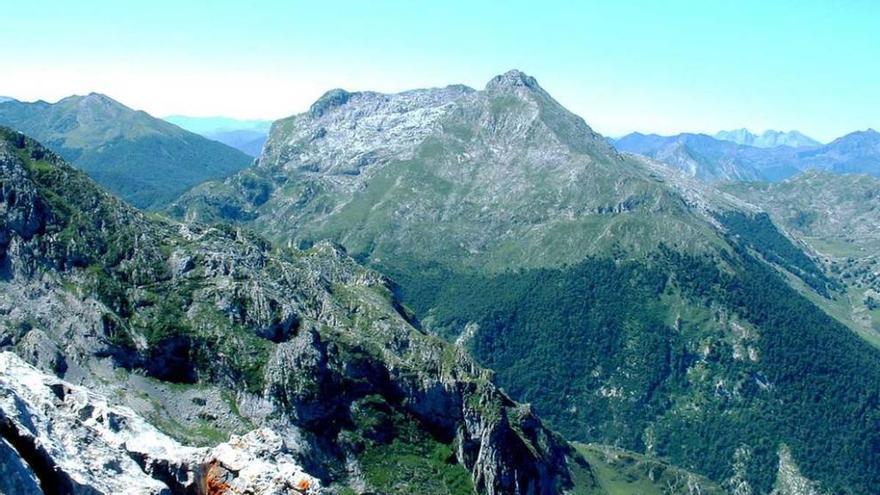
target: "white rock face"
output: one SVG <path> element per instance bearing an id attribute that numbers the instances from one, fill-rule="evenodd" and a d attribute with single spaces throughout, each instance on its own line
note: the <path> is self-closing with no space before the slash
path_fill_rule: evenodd
<path id="1" fill-rule="evenodd" d="M 760 148 L 772 148 L 780 146 L 797 147 L 808 147 L 819 146 L 821 143 L 799 132 L 794 130 L 786 132 L 774 130 L 767 130 L 760 134 L 755 134 L 745 129 L 735 129 L 737 130 L 721 131 L 717 133 L 713 136 L 717 139 Z"/>
<path id="2" fill-rule="evenodd" d="M 265 155 L 260 158 L 261 166 L 282 165 L 288 169 L 312 170 L 351 179 L 374 164 L 410 156 L 417 145 L 435 129 L 436 121 L 450 110 L 453 101 L 474 91 L 464 86 L 450 86 L 445 88 L 414 90 L 396 94 L 384 94 L 372 92 L 350 93 L 339 89 L 328 92 L 313 104 L 309 112 L 280 121 L 274 125 L 285 129 L 290 128 L 291 133 L 273 132 L 267 144 Z M 313 145 L 317 140 L 321 146 Z"/>
<path id="3" fill-rule="evenodd" d="M 211 451 L 204 460 L 205 483 L 209 489 L 207 493 L 214 493 L 209 488 L 218 487 L 226 490 L 215 493 L 240 494 L 305 494 L 312 495 L 321 493 L 319 480 L 307 474 L 298 466 L 290 455 L 284 452 L 281 436 L 271 430 L 266 428 L 253 431 L 243 436 L 234 435 L 227 443 L 220 444 Z"/>
<path id="4" fill-rule="evenodd" d="M 0 354 L 0 431 L 3 441 L 17 453 L 43 485 L 77 494 L 169 494 L 173 492 L 202 493 L 211 495 L 249 493 L 258 494 L 320 494 L 320 481 L 305 473 L 287 453 L 279 436 L 268 429 L 257 430 L 211 449 L 185 446 L 159 431 L 129 408 L 115 406 L 83 387 L 75 386 L 38 370 L 9 351 Z"/>
<path id="5" fill-rule="evenodd" d="M 819 490 L 816 483 L 803 476 L 793 458 L 791 452 L 787 446 L 781 446 L 778 452 L 779 460 L 779 464 L 776 482 L 771 495 L 824 495 Z"/>
<path id="6" fill-rule="evenodd" d="M 7 495 L 42 495 L 37 478 L 28 465 L 24 462 L 12 446 L 0 437 L 0 494 Z"/>
<path id="7" fill-rule="evenodd" d="M 87 486 L 100 493 L 158 494 L 168 491 L 168 487 L 145 472 L 132 457 L 137 454 L 156 459 L 162 459 L 173 465 L 195 464 L 202 455 L 198 449 L 183 447 L 158 431 L 128 409 L 112 407 L 83 388 L 73 386 L 37 370 L 12 353 L 6 352 L 0 354 L 0 418 L 47 458 L 46 461 L 64 478 L 56 481 L 69 483 L 75 492 L 85 492 Z M 21 445 L 12 444 L 22 453 Z M 25 458 L 30 463 L 34 460 Z"/>

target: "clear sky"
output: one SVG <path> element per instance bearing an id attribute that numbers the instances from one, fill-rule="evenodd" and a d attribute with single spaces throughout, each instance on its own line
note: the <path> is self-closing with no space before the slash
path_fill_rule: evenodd
<path id="1" fill-rule="evenodd" d="M 0 0 L 0 95 L 54 101 L 66 95 L 101 91 L 128 105 L 160 116 L 175 114 L 273 119 L 302 111 L 327 89 L 394 91 L 460 82 L 480 89 L 494 75 L 516 67 L 537 78 L 544 88 L 600 132 L 613 136 L 632 131 L 668 133 L 746 127 L 754 130 L 795 128 L 824 141 L 856 129 L 880 126 L 880 0 L 598 1 L 330 1 L 92 1 Z"/>

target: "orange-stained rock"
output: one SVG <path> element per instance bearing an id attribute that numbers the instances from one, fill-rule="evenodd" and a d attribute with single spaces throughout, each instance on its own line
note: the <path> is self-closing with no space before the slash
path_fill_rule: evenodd
<path id="1" fill-rule="evenodd" d="M 224 475 L 225 470 L 221 467 L 217 461 L 213 461 L 208 464 L 205 476 L 205 481 L 204 485 L 205 489 L 205 495 L 225 495 L 228 493 L 230 486 L 226 483 Z"/>
<path id="2" fill-rule="evenodd" d="M 294 495 L 317 495 L 321 493 L 320 481 L 304 471 L 286 449 L 280 436 L 270 429 L 263 428 L 255 430 L 243 436 L 233 435 L 229 440 L 213 448 L 205 457 L 202 464 L 203 481 L 200 485 L 204 493 L 199 495 L 236 495 L 251 494 Z"/>

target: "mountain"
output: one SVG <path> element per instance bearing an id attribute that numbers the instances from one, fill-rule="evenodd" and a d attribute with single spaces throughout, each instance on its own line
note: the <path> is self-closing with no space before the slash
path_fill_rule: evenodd
<path id="1" fill-rule="evenodd" d="M 812 169 L 829 171 L 835 173 L 856 173 L 880 176 L 880 133 L 872 129 L 851 133 L 839 138 L 824 146 L 799 152 L 797 158 L 802 170 Z"/>
<path id="2" fill-rule="evenodd" d="M 214 117 L 195 117 L 179 115 L 171 115 L 163 119 L 188 131 L 203 135 L 239 130 L 247 130 L 268 133 L 272 122 L 268 120 L 244 120 L 218 116 Z"/>
<path id="3" fill-rule="evenodd" d="M 586 253 L 625 243 L 638 250 L 646 232 L 677 231 L 679 243 L 704 243 L 703 221 L 677 213 L 685 207 L 645 170 L 627 167 L 623 158 L 581 120 L 560 106 L 529 77 L 515 71 L 492 80 L 483 92 L 460 86 L 410 91 L 394 95 L 329 91 L 304 114 L 277 121 L 257 166 L 221 184 L 208 183 L 182 198 L 173 208 L 177 215 L 209 221 L 220 219 L 253 219 L 255 226 L 274 239 L 304 243 L 323 238 L 343 239 L 348 250 L 380 258 L 405 254 L 427 259 L 441 258 L 467 264 L 490 265 L 500 270 L 510 266 L 542 266 L 562 260 L 577 261 Z M 654 223 L 643 223 L 637 212 L 657 211 Z"/>
<path id="4" fill-rule="evenodd" d="M 722 140 L 703 134 L 681 134 L 674 136 L 645 135 L 638 133 L 633 133 L 616 140 L 614 144 L 618 150 L 648 156 L 699 179 L 710 182 L 750 180 L 777 180 L 794 175 L 800 170 L 791 159 L 793 150 L 785 147 L 769 148 L 759 148 Z"/>
<path id="5" fill-rule="evenodd" d="M 851 133 L 825 145 L 803 148 L 780 146 L 773 148 L 763 148 L 738 144 L 699 134 L 682 134 L 674 136 L 647 135 L 634 133 L 615 140 L 614 144 L 619 150 L 648 156 L 700 179 L 712 182 L 738 180 L 753 180 L 780 181 L 807 170 L 822 170 L 838 173 L 866 173 L 880 177 L 880 133 L 870 130 Z"/>
<path id="6" fill-rule="evenodd" d="M 775 222 L 819 256 L 833 273 L 837 274 L 847 286 L 848 297 L 840 298 L 837 310 L 854 324 L 867 339 L 880 346 L 880 256 L 880 179 L 873 176 L 810 171 L 780 183 L 730 183 L 723 186 L 724 190 L 769 212 Z"/>
<path id="7" fill-rule="evenodd" d="M 391 94 L 331 90 L 305 113 L 275 122 L 263 152 L 256 165 L 221 182 L 205 183 L 187 193 L 168 210 L 186 220 L 226 221 L 256 229 L 279 245 L 306 248 L 328 239 L 344 246 L 353 257 L 391 276 L 393 292 L 418 326 L 467 350 L 482 364 L 494 370 L 499 384 L 516 399 L 530 403 L 549 424 L 571 440 L 615 446 L 672 462 L 738 493 L 780 493 L 800 476 L 827 492 L 868 493 L 880 482 L 880 460 L 872 454 L 880 443 L 880 352 L 814 302 L 844 297 L 839 281 L 759 208 L 646 157 L 618 152 L 607 140 L 553 99 L 533 78 L 513 70 L 492 79 L 482 90 L 453 86 Z"/>
<path id="8" fill-rule="evenodd" d="M 261 120 L 240 120 L 223 117 L 191 117 L 175 115 L 164 119 L 182 128 L 216 141 L 222 142 L 247 154 L 255 157 L 259 155 L 268 136 L 271 121 Z"/>
<path id="9" fill-rule="evenodd" d="M 5 102 L 12 101 L 16 101 L 15 99 L 10 97 L 0 96 L 0 103 Z"/>
<path id="10" fill-rule="evenodd" d="M 398 494 L 602 493 L 582 455 L 544 426 L 529 406 L 513 402 L 493 384 L 491 373 L 479 367 L 461 348 L 414 328 L 385 277 L 356 263 L 338 248 L 324 242 L 304 251 L 276 248 L 242 229 L 176 223 L 142 213 L 95 186 L 84 174 L 24 135 L 0 128 L 0 276 L 0 350 L 13 352 L 46 373 L 56 374 L 92 393 L 36 378 L 20 385 L 8 383 L 35 374 L 31 370 L 4 371 L 0 353 L 0 386 L 13 388 L 2 400 L 0 455 L 19 457 L 18 468 L 28 464 L 38 478 L 82 480 L 82 468 L 106 484 L 123 472 L 167 484 L 186 480 L 186 460 L 136 454 L 171 442 L 163 437 L 145 445 L 141 418 L 181 443 L 213 447 L 231 435 L 266 428 L 264 454 L 280 450 L 335 493 L 368 492 Z M 221 485 L 244 473 L 240 460 L 218 474 Z M 70 457 L 79 445 L 98 459 Z M 146 487 L 133 485 L 131 490 L 147 492 Z"/>
<path id="11" fill-rule="evenodd" d="M 254 157 L 259 156 L 268 137 L 268 131 L 234 130 L 207 134 L 206 133 L 205 137 L 225 144 L 241 151 L 249 156 Z"/>
<path id="12" fill-rule="evenodd" d="M 40 101 L 31 103 L 13 101 L 0 104 L 0 125 L 8 126 L 32 136 L 43 142 L 115 194 L 141 208 L 159 208 L 193 186 L 208 179 L 224 177 L 249 165 L 252 160 L 243 153 L 224 145 L 204 138 L 140 111 L 133 110 L 106 96 L 93 93 L 86 96 L 71 96 L 53 104 Z"/>
<path id="13" fill-rule="evenodd" d="M 682 134 L 675 136 L 646 135 L 638 133 L 632 133 L 614 141 L 614 145 L 619 150 L 648 156 L 699 179 L 712 182 L 730 180 L 756 180 L 764 178 L 764 171 L 753 162 L 762 160 L 766 152 L 762 150 L 716 139 L 704 134 Z"/>
<path id="14" fill-rule="evenodd" d="M 799 132 L 794 130 L 786 132 L 771 130 L 767 130 L 759 135 L 754 134 L 745 129 L 736 129 L 738 130 L 722 131 L 718 132 L 713 136 L 717 139 L 760 148 L 772 148 L 780 146 L 795 147 L 811 147 L 820 146 L 821 143 Z"/>

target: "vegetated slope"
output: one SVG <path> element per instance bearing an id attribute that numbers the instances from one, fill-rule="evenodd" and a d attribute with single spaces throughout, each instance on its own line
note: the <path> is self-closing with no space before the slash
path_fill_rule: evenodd
<path id="1" fill-rule="evenodd" d="M 0 124 L 21 131 L 41 141 L 109 190 L 140 208 L 160 208 L 191 187 L 206 180 L 225 177 L 249 165 L 252 159 L 241 152 L 223 144 L 204 138 L 140 111 L 133 110 L 106 96 L 94 93 L 86 96 L 71 96 L 53 104 L 40 101 L 32 103 L 14 101 L 0 103 Z"/>
<path id="2" fill-rule="evenodd" d="M 665 463 L 636 453 L 601 445 L 587 445 L 579 444 L 578 448 L 589 461 L 596 475 L 599 485 L 607 492 L 614 495 L 659 495 L 692 494 L 698 493 L 707 495 L 728 493 L 708 480 Z"/>
<path id="3" fill-rule="evenodd" d="M 616 445 L 665 458 L 725 485 L 766 494 L 779 482 L 786 452 L 807 478 L 844 493 L 867 493 L 880 479 L 876 456 L 880 354 L 815 306 L 791 285 L 816 298 L 839 297 L 839 283 L 756 208 L 647 159 L 621 153 L 551 98 L 534 79 L 514 70 L 492 80 L 481 92 L 458 86 L 396 94 L 329 92 L 306 113 L 276 122 L 259 164 L 222 182 L 196 187 L 172 207 L 172 213 L 188 219 L 217 219 L 250 224 L 283 245 L 307 246 L 326 237 L 344 245 L 352 254 L 390 275 L 402 300 L 427 330 L 456 341 L 497 372 L 499 383 L 515 397 L 531 402 L 539 413 L 572 439 Z"/>
<path id="4" fill-rule="evenodd" d="M 149 218 L 95 186 L 86 176 L 37 143 L 9 129 L 0 129 L 0 255 L 0 347 L 11 349 L 43 369 L 89 385 L 125 403 L 179 438 L 211 444 L 223 440 L 231 432 L 265 425 L 296 441 L 296 458 L 312 473 L 340 488 L 349 485 L 385 493 L 435 493 L 438 482 L 450 493 L 598 493 L 587 464 L 568 444 L 542 426 L 529 407 L 515 403 L 495 388 L 488 372 L 478 367 L 462 350 L 413 328 L 398 310 L 385 278 L 360 266 L 328 243 L 304 251 L 272 249 L 264 240 L 234 229 L 184 225 Z"/>
<path id="5" fill-rule="evenodd" d="M 834 174 L 826 172 L 807 172 L 781 183 L 732 183 L 723 186 L 725 190 L 768 211 L 777 223 L 819 255 L 831 272 L 836 274 L 848 288 L 847 297 L 839 298 L 843 312 L 875 342 L 880 344 L 880 234 L 880 180 L 868 175 Z"/>
<path id="6" fill-rule="evenodd" d="M 614 145 L 620 150 L 649 156 L 700 179 L 709 181 L 754 180 L 780 181 L 807 170 L 819 170 L 837 173 L 863 173 L 880 176 L 880 133 L 871 129 L 848 134 L 825 145 L 795 148 L 786 146 L 767 148 L 744 145 L 699 134 L 682 134 L 674 136 L 645 135 L 637 133 L 630 134 L 614 141 Z"/>

